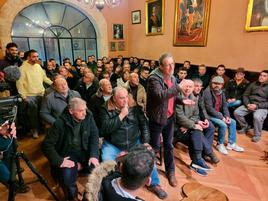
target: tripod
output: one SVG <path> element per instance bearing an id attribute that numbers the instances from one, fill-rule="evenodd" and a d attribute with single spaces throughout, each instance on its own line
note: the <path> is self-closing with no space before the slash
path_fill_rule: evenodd
<path id="1" fill-rule="evenodd" d="M 36 176 L 37 177 L 39 182 L 46 187 L 46 188 L 50 193 L 56 201 L 60 201 L 59 200 L 56 195 L 50 188 L 48 184 L 45 179 L 41 176 L 33 165 L 27 157 L 23 152 L 18 152 L 17 149 L 18 145 L 16 140 L 13 140 L 12 145 L 13 150 L 11 163 L 11 182 L 10 186 L 9 191 L 8 201 L 14 201 L 15 199 L 16 191 L 15 193 L 16 183 L 16 171 L 17 169 L 19 189 L 21 192 L 25 192 L 29 191 L 29 187 L 26 185 L 22 176 L 22 173 L 20 165 L 20 158 L 24 160 L 26 164 L 29 168 Z"/>
<path id="2" fill-rule="evenodd" d="M 29 168 L 36 176 L 37 177 L 39 182 L 46 187 L 46 188 L 50 193 L 56 201 L 60 201 L 59 200 L 56 195 L 50 188 L 48 184 L 45 179 L 41 176 L 33 165 L 24 153 L 17 150 L 18 145 L 17 144 L 17 140 L 14 138 L 12 138 L 12 146 L 10 161 L 10 167 L 11 177 L 10 181 L 9 190 L 8 201 L 15 201 L 16 189 L 17 187 L 19 191 L 23 193 L 28 192 L 30 188 L 25 184 L 22 174 L 22 169 L 20 165 L 20 159 L 24 160 L 26 164 Z M 12 119 L 13 120 L 9 121 L 10 125 L 14 122 L 15 122 L 17 115 L 17 106 L 13 106 L 12 113 L 13 111 Z M 16 177 L 17 173 L 18 175 L 18 182 L 17 184 Z"/>

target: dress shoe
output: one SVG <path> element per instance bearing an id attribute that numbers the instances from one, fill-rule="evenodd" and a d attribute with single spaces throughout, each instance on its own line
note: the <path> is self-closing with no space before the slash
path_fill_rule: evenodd
<path id="1" fill-rule="evenodd" d="M 154 193 L 157 197 L 161 199 L 165 199 L 167 197 L 167 193 L 162 189 L 160 185 L 151 185 L 147 187 L 148 190 Z"/>
<path id="2" fill-rule="evenodd" d="M 169 173 L 167 176 L 169 183 L 172 187 L 176 187 L 177 185 L 177 180 L 175 176 L 175 173 L 171 172 L 173 173 Z"/>

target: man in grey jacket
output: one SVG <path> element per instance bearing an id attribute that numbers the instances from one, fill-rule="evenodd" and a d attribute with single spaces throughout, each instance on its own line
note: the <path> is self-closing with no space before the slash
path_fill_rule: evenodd
<path id="1" fill-rule="evenodd" d="M 43 98 L 43 99 L 40 111 L 40 115 L 43 120 L 51 126 L 53 125 L 53 124 L 63 111 L 66 107 L 68 104 L 69 100 L 73 98 L 74 97 L 80 97 L 80 95 L 77 91 L 71 90 L 69 88 L 66 80 L 62 77 L 58 77 L 54 80 L 54 84 L 55 90 Z"/>
<path id="2" fill-rule="evenodd" d="M 236 119 L 239 123 L 242 129 L 237 132 L 242 134 L 247 132 L 249 128 L 248 124 L 244 118 L 247 114 L 252 113 L 253 113 L 254 136 L 252 139 L 253 142 L 257 142 L 261 139 L 261 135 L 263 124 L 264 121 L 267 116 L 268 112 L 268 70 L 265 70 L 260 73 L 258 81 L 254 82 L 248 86 L 248 87 L 244 93 L 243 98 L 243 102 L 245 104 L 241 106 L 235 110 L 234 115 Z"/>

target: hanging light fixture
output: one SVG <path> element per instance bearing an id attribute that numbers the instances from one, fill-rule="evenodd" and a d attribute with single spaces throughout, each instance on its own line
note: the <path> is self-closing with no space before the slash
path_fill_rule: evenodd
<path id="1" fill-rule="evenodd" d="M 94 6 L 100 11 L 104 8 L 105 4 L 109 7 L 112 8 L 119 6 L 121 2 L 121 0 L 77 0 L 81 2 L 82 1 L 83 1 L 87 4 L 89 4 L 90 8 L 93 8 Z"/>

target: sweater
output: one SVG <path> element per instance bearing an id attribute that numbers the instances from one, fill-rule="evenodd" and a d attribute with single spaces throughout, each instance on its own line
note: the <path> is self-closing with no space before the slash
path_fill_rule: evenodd
<path id="1" fill-rule="evenodd" d="M 52 84 L 52 81 L 47 77 L 45 72 L 41 67 L 39 64 L 36 64 L 32 65 L 26 61 L 25 61 L 20 68 L 21 75 L 20 79 L 16 82 L 16 84 L 18 91 L 22 98 L 26 98 L 28 96 L 43 96 L 45 91 L 45 89 L 43 85 L 43 81 L 44 82 L 50 85 Z"/>

